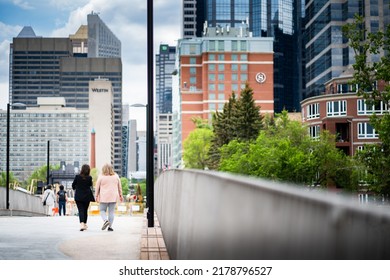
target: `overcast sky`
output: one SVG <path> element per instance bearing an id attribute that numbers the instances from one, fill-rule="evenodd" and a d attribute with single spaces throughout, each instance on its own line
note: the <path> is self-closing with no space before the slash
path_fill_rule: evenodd
<path id="1" fill-rule="evenodd" d="M 138 103 L 146 104 L 147 98 L 146 40 L 147 36 L 146 16 L 147 0 L 33 0 L 0 0 L 0 109 L 5 109 L 8 101 L 9 82 L 9 45 L 18 34 L 24 26 L 32 26 L 37 36 L 50 37 L 66 37 L 76 32 L 80 25 L 87 24 L 87 15 L 93 11 L 99 13 L 100 17 L 121 41 L 122 45 L 123 85 L 123 103 L 133 104 Z M 154 49 L 156 54 L 160 43 L 165 43 L 176 46 L 176 40 L 180 37 L 181 9 L 181 0 L 154 0 Z M 130 116 L 138 120 L 138 130 L 145 130 L 145 108 L 130 108 Z"/>

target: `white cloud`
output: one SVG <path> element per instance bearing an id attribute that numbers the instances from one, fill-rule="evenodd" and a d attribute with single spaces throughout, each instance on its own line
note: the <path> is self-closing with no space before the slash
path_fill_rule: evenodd
<path id="1" fill-rule="evenodd" d="M 26 10 L 30 10 L 34 9 L 34 7 L 30 5 L 27 1 L 17 0 L 13 0 L 14 5 L 15 5 L 21 8 Z"/>
<path id="2" fill-rule="evenodd" d="M 147 100 L 147 71 L 146 67 L 147 47 L 147 0 L 112 0 L 107 5 L 107 0 L 84 0 L 80 1 L 68 0 L 46 0 L 48 5 L 57 7 L 59 9 L 63 6 L 72 7 L 72 10 L 68 9 L 69 13 L 68 19 L 64 22 L 59 21 L 55 24 L 62 24 L 51 32 L 50 36 L 57 37 L 66 37 L 70 34 L 74 34 L 82 24 L 87 24 L 87 15 L 93 11 L 99 14 L 101 18 L 122 43 L 123 85 L 123 103 L 133 104 L 138 103 L 146 104 Z M 180 0 L 154 0 L 154 49 L 156 53 L 160 43 L 167 43 L 171 45 L 176 45 L 176 40 L 180 37 L 181 9 Z M 131 118 L 136 118 L 139 123 L 139 129 L 144 129 L 145 110 L 130 109 Z M 11 29 L 7 38 L 12 38 L 21 30 L 20 26 L 17 31 Z M 8 71 L 8 61 L 4 68 Z M 0 32 L 2 28 L 0 22 Z"/>

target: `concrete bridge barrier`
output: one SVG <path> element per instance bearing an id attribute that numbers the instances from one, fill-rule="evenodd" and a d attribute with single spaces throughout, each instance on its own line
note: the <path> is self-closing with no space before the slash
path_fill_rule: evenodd
<path id="1" fill-rule="evenodd" d="M 44 208 L 41 202 L 41 198 L 27 193 L 10 189 L 9 192 L 10 209 L 6 210 L 6 187 L 0 187 L 0 215 L 29 216 L 40 216 L 45 215 Z"/>
<path id="2" fill-rule="evenodd" d="M 170 170 L 161 174 L 155 182 L 155 208 L 169 255 L 171 259 L 301 259 L 305 260 L 316 259 L 390 259 L 390 208 L 360 205 L 352 199 L 332 193 L 319 191 L 311 191 L 305 188 L 276 182 L 215 172 L 188 170 Z"/>

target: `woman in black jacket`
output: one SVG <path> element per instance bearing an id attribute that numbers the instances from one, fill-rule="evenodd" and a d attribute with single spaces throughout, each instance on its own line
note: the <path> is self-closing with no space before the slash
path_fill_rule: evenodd
<path id="1" fill-rule="evenodd" d="M 87 229 L 88 210 L 90 202 L 94 200 L 91 188 L 93 186 L 92 179 L 90 175 L 90 165 L 84 164 L 81 169 L 80 174 L 75 176 L 74 180 L 72 184 L 72 189 L 75 190 L 75 200 L 78 210 L 79 214 L 80 226 L 80 231 L 83 231 Z"/>

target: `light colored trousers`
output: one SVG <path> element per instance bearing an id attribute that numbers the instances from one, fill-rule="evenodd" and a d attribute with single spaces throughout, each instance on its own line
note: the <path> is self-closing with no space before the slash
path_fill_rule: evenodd
<path id="1" fill-rule="evenodd" d="M 109 220 L 110 226 L 111 227 L 112 225 L 114 220 L 114 216 L 115 210 L 116 202 L 104 203 L 100 202 L 99 208 L 101 217 L 102 217 L 103 221 Z M 108 220 L 107 218 L 107 207 L 108 209 Z"/>

